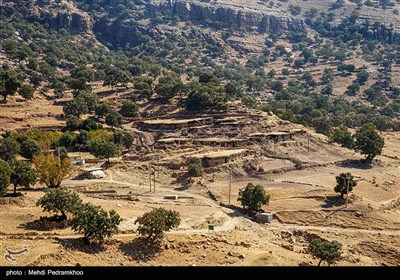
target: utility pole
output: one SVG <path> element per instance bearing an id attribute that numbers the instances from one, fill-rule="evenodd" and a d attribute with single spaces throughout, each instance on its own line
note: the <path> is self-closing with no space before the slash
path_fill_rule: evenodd
<path id="1" fill-rule="evenodd" d="M 149 179 L 150 187 L 150 193 L 151 191 L 152 180 L 151 176 L 152 174 L 150 169 Z"/>
<path id="2" fill-rule="evenodd" d="M 159 178 L 160 172 L 160 157 L 158 157 L 157 166 L 157 178 Z"/>
<path id="3" fill-rule="evenodd" d="M 350 181 L 348 177 L 347 180 L 347 188 L 346 201 L 345 208 L 347 208 L 349 195 L 349 181 Z"/>
<path id="4" fill-rule="evenodd" d="M 153 191 L 155 194 L 155 183 L 156 177 L 156 173 L 154 170 L 153 175 Z"/>
<path id="5" fill-rule="evenodd" d="M 231 194 L 232 180 L 232 171 L 230 168 L 230 178 L 229 191 L 229 195 L 228 197 L 229 201 L 228 203 L 230 206 L 231 202 Z"/>

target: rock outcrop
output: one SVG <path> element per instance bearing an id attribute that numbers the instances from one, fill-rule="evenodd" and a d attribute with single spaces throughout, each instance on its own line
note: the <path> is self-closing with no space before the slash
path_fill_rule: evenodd
<path id="1" fill-rule="evenodd" d="M 151 3 L 146 6 L 148 16 L 153 17 L 158 13 L 163 13 L 166 11 L 170 11 L 184 21 L 190 21 L 218 28 L 229 28 L 237 30 L 254 31 L 262 33 L 269 33 L 274 34 L 294 30 L 298 30 L 303 28 L 304 24 L 302 20 L 281 14 L 275 14 L 258 11 L 245 11 L 232 6 L 220 6 L 213 4 L 203 3 L 195 1 L 175 0 L 170 0 L 157 3 Z"/>
<path id="2" fill-rule="evenodd" d="M 93 27 L 93 23 L 90 18 L 86 17 L 85 15 L 73 12 L 72 13 L 64 12 L 59 12 L 54 16 L 55 15 L 48 17 L 48 23 L 53 27 L 60 29 L 60 28 L 64 28 L 68 30 L 73 33 L 85 33 L 91 31 Z"/>

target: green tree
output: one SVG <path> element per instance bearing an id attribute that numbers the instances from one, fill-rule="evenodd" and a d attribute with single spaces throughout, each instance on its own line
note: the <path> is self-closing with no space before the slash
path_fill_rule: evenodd
<path id="1" fill-rule="evenodd" d="M 182 90 L 183 86 L 183 84 L 179 76 L 175 74 L 171 73 L 167 75 L 160 78 L 158 83 L 155 88 L 155 91 L 159 97 L 169 99 L 175 96 Z"/>
<path id="2" fill-rule="evenodd" d="M 321 79 L 322 84 L 327 84 L 332 82 L 334 78 L 334 74 L 332 69 L 330 68 L 325 68 L 322 76 Z"/>
<path id="3" fill-rule="evenodd" d="M 255 98 L 249 95 L 247 95 L 241 98 L 241 103 L 245 106 L 251 108 L 255 108 L 257 104 Z"/>
<path id="4" fill-rule="evenodd" d="M 227 96 L 230 98 L 235 99 L 237 95 L 238 91 L 238 90 L 237 86 L 230 82 L 229 82 L 225 85 L 225 89 L 224 87 Z"/>
<path id="5" fill-rule="evenodd" d="M 301 12 L 301 7 L 297 5 L 291 5 L 290 3 L 289 8 L 289 12 L 290 10 L 291 14 L 295 16 L 300 14 Z"/>
<path id="6" fill-rule="evenodd" d="M 112 111 L 112 109 L 108 104 L 102 103 L 100 104 L 98 104 L 95 109 L 95 113 L 98 118 L 104 117 Z"/>
<path id="7" fill-rule="evenodd" d="M 63 109 L 63 111 L 66 116 L 75 116 L 79 118 L 82 114 L 84 114 L 88 113 L 88 109 L 87 105 L 83 99 L 81 98 L 76 98 L 73 100 L 68 101 L 64 104 Z"/>
<path id="8" fill-rule="evenodd" d="M 351 134 L 345 126 L 339 126 L 341 127 L 332 130 L 329 136 L 330 136 L 330 140 L 339 144 L 343 147 L 345 147 L 352 150 L 354 142 Z"/>
<path id="9" fill-rule="evenodd" d="M 4 96 L 3 97 L 3 100 L 6 101 L 8 96 L 13 95 L 17 92 L 21 84 L 19 80 L 15 71 L 4 65 L 3 66 L 0 70 L 0 95 Z"/>
<path id="10" fill-rule="evenodd" d="M 360 85 L 362 85 L 367 81 L 369 77 L 369 73 L 365 70 L 361 70 L 361 71 L 357 73 L 357 81 L 358 81 Z"/>
<path id="11" fill-rule="evenodd" d="M 332 84 L 328 83 L 330 84 L 328 84 L 323 88 L 321 90 L 321 94 L 330 95 L 333 93 L 333 88 Z"/>
<path id="12" fill-rule="evenodd" d="M 23 84 L 19 89 L 19 93 L 21 96 L 27 100 L 29 100 L 33 98 L 34 94 L 34 89 L 31 85 L 25 84 Z"/>
<path id="13" fill-rule="evenodd" d="M 326 261 L 329 265 L 333 264 L 341 258 L 341 252 L 342 244 L 337 241 L 332 241 L 332 242 L 321 240 L 323 239 L 316 238 L 310 242 L 308 249 L 311 255 L 319 259 L 318 267 L 323 262 L 321 261 Z"/>
<path id="14" fill-rule="evenodd" d="M 70 116 L 66 118 L 66 129 L 70 131 L 73 131 L 78 129 L 81 123 L 79 118 L 75 116 Z"/>
<path id="15" fill-rule="evenodd" d="M 0 196 L 5 196 L 3 195 L 7 194 L 8 187 L 10 184 L 10 178 L 12 170 L 11 169 L 8 163 L 3 160 L 0 159 Z"/>
<path id="16" fill-rule="evenodd" d="M 88 131 L 102 129 L 103 127 L 103 125 L 98 123 L 92 119 L 91 118 L 87 118 L 89 119 L 86 119 L 79 124 L 79 129 L 82 130 Z"/>
<path id="17" fill-rule="evenodd" d="M 68 158 L 62 159 L 51 153 L 47 152 L 40 155 L 36 155 L 33 157 L 33 161 L 38 177 L 40 183 L 43 183 L 50 188 L 57 188 L 61 186 L 61 182 L 69 176 L 70 176 L 72 169 L 70 160 Z"/>
<path id="18" fill-rule="evenodd" d="M 353 179 L 355 178 L 351 175 L 352 174 L 348 172 L 346 173 L 341 173 L 340 175 L 336 176 L 336 181 L 337 183 L 334 189 L 335 192 L 340 193 L 343 199 L 345 194 L 348 195 L 347 190 L 347 186 L 350 193 L 357 184 L 357 182 Z"/>
<path id="19" fill-rule="evenodd" d="M 120 114 L 125 117 L 134 117 L 138 114 L 139 108 L 139 107 L 137 104 L 129 102 L 124 102 L 120 110 Z"/>
<path id="20" fill-rule="evenodd" d="M 11 183 L 14 185 L 14 195 L 16 195 L 16 191 L 18 186 L 22 186 L 26 188 L 28 188 L 36 183 L 37 177 L 36 171 L 31 168 L 31 164 L 29 162 L 23 161 L 13 161 L 10 166 L 12 170 L 10 178 Z"/>
<path id="21" fill-rule="evenodd" d="M 6 161 L 10 161 L 16 158 L 15 157 L 15 156 L 20 153 L 20 145 L 14 138 L 10 137 L 6 137 L 0 144 L 0 159 L 2 159 Z"/>
<path id="22" fill-rule="evenodd" d="M 371 123 L 369 123 L 364 125 L 356 131 L 355 136 L 354 134 L 355 140 L 354 147 L 355 151 L 359 151 L 360 153 L 365 155 L 367 161 L 371 162 L 376 156 L 381 154 L 384 144 L 384 140 L 378 133 L 375 126 Z"/>
<path id="23" fill-rule="evenodd" d="M 74 215 L 70 222 L 71 228 L 75 231 L 82 232 L 84 235 L 83 239 L 86 244 L 95 243 L 99 243 L 103 242 L 106 237 L 110 237 L 118 231 L 118 226 L 122 220 L 118 213 L 114 209 L 108 212 L 104 210 L 99 206 L 95 206 L 88 203 L 84 203 L 79 209 L 79 211 L 75 211 Z"/>
<path id="24" fill-rule="evenodd" d="M 82 92 L 75 98 L 76 102 L 78 102 L 86 105 L 87 108 L 90 113 L 95 111 L 95 109 L 99 101 L 99 98 L 97 94 L 90 92 Z"/>
<path id="25" fill-rule="evenodd" d="M 58 157 L 62 160 L 68 158 L 68 152 L 66 148 L 67 147 L 61 146 L 60 147 L 56 147 L 54 150 L 53 154 Z"/>
<path id="26" fill-rule="evenodd" d="M 108 163 L 110 160 L 110 158 L 118 155 L 118 148 L 115 144 L 115 143 L 101 139 L 96 139 L 91 141 L 90 146 L 90 153 L 94 155 L 96 158 L 103 159 L 107 159 Z"/>
<path id="27" fill-rule="evenodd" d="M 140 81 L 135 84 L 134 88 L 137 92 L 139 95 L 147 97 L 147 99 L 151 99 L 150 98 L 152 94 L 152 91 L 151 84 L 150 84 L 146 82 Z"/>
<path id="28" fill-rule="evenodd" d="M 269 78 L 273 78 L 276 74 L 276 71 L 273 69 L 272 69 L 267 73 L 267 77 Z"/>
<path id="29" fill-rule="evenodd" d="M 194 82 L 189 85 L 190 90 L 187 101 L 186 105 L 186 109 L 190 111 L 199 111 L 209 109 L 225 110 L 227 105 L 226 104 L 227 100 L 224 88 L 215 85 L 211 83 L 206 84 L 202 84 L 197 82 Z"/>
<path id="30" fill-rule="evenodd" d="M 242 206 L 246 209 L 250 210 L 251 211 L 259 211 L 263 205 L 268 205 L 269 203 L 270 196 L 266 194 L 264 187 L 260 185 L 255 185 L 255 187 L 252 183 L 248 183 L 245 189 L 240 189 L 238 197 L 238 201 L 241 201 Z"/>
<path id="31" fill-rule="evenodd" d="M 31 139 L 26 139 L 28 140 L 23 141 L 20 148 L 20 154 L 25 158 L 30 160 L 34 157 L 32 156 L 39 154 L 41 151 L 41 149 L 39 145 L 36 141 Z"/>
<path id="32" fill-rule="evenodd" d="M 132 134 L 119 131 L 115 130 L 113 134 L 114 142 L 115 144 L 120 145 L 128 149 L 132 147 L 133 143 L 133 138 Z"/>
<path id="33" fill-rule="evenodd" d="M 190 177 L 197 177 L 201 175 L 202 171 L 202 166 L 200 160 L 201 159 L 192 159 L 189 164 L 188 167 L 188 173 Z"/>
<path id="34" fill-rule="evenodd" d="M 136 219 L 135 224 L 139 224 L 138 228 L 139 234 L 143 236 L 147 236 L 147 238 L 150 242 L 154 242 L 158 239 L 162 238 L 165 231 L 168 231 L 179 226 L 180 222 L 180 216 L 179 212 L 171 210 L 167 210 L 163 208 L 156 208 L 151 211 L 144 214 Z"/>
<path id="35" fill-rule="evenodd" d="M 360 87 L 360 85 L 356 82 L 351 84 L 347 87 L 347 93 L 351 95 L 355 95 L 358 91 L 359 93 Z"/>
<path id="36" fill-rule="evenodd" d="M 290 74 L 290 72 L 288 68 L 283 68 L 281 71 L 282 75 L 287 76 L 291 75 Z"/>
<path id="37" fill-rule="evenodd" d="M 129 72 L 123 70 L 115 67 L 111 67 L 107 69 L 106 70 L 105 72 L 106 76 L 103 85 L 106 86 L 117 87 L 115 86 L 121 85 L 125 87 L 127 87 L 127 83 L 129 83 L 132 79 L 132 78 Z"/>
<path id="38" fill-rule="evenodd" d="M 61 136 L 59 143 L 59 145 L 67 148 L 72 147 L 75 139 L 75 137 L 71 134 L 67 132 Z"/>
<path id="39" fill-rule="evenodd" d="M 71 190 L 64 187 L 59 188 L 47 190 L 45 195 L 37 201 L 36 205 L 42 207 L 44 211 L 57 214 L 60 213 L 61 221 L 67 219 L 67 212 L 72 214 L 76 212 L 82 206 L 82 201 L 77 193 Z"/>
<path id="40" fill-rule="evenodd" d="M 112 111 L 106 116 L 105 120 L 106 124 L 107 124 L 112 127 L 120 127 L 122 125 L 123 121 L 123 116 L 119 113 L 115 111 Z"/>

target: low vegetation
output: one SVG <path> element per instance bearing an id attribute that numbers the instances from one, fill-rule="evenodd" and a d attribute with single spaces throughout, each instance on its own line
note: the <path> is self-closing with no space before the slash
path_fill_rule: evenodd
<path id="1" fill-rule="evenodd" d="M 67 214 L 73 214 L 80 210 L 82 205 L 82 201 L 77 193 L 73 191 L 66 188 L 61 187 L 61 188 L 47 190 L 44 196 L 37 201 L 36 205 L 42 207 L 44 211 L 57 214 L 59 213 L 62 215 L 59 215 L 60 219 L 58 220 L 62 221 L 68 219 Z"/>
<path id="2" fill-rule="evenodd" d="M 180 214 L 176 211 L 171 210 L 167 210 L 163 208 L 156 208 L 151 211 L 144 214 L 136 219 L 135 224 L 139 224 L 138 229 L 139 234 L 146 237 L 148 241 L 153 243 L 159 240 L 163 237 L 165 232 L 170 230 L 179 226 L 180 222 Z"/>
<path id="3" fill-rule="evenodd" d="M 62 159 L 47 151 L 46 153 L 34 156 L 33 161 L 38 177 L 39 182 L 44 184 L 50 188 L 57 188 L 61 186 L 62 181 L 71 175 L 72 169 L 71 162 L 69 158 Z"/>
<path id="4" fill-rule="evenodd" d="M 348 192 L 351 192 L 353 189 L 357 184 L 357 183 L 354 179 L 354 178 L 351 174 L 351 173 L 346 172 L 348 173 L 341 173 L 340 175 L 336 176 L 336 181 L 337 183 L 334 189 L 335 192 L 340 193 L 342 198 L 344 198 L 344 195 L 349 195 Z"/>
<path id="5" fill-rule="evenodd" d="M 238 201 L 240 201 L 244 209 L 251 211 L 260 211 L 263 205 L 268 205 L 270 197 L 271 196 L 267 195 L 265 190 L 263 186 L 261 185 L 254 185 L 250 182 L 245 188 L 240 190 L 239 193 L 238 197 Z"/>
<path id="6" fill-rule="evenodd" d="M 312 256 L 318 259 L 319 259 L 318 265 L 316 266 L 320 266 L 323 261 L 327 262 L 328 266 L 329 266 L 333 264 L 338 261 L 341 257 L 341 252 L 342 244 L 336 241 L 330 241 L 332 242 L 322 240 L 322 239 L 317 238 L 313 240 L 312 240 L 309 245 L 308 250 Z"/>
<path id="7" fill-rule="evenodd" d="M 74 215 L 70 222 L 71 227 L 73 230 L 84 234 L 83 240 L 85 244 L 91 244 L 102 243 L 106 237 L 110 237 L 118 231 L 118 226 L 121 222 L 121 218 L 115 210 L 112 210 L 108 212 L 104 210 L 99 206 L 95 206 L 89 203 L 84 203 L 79 209 L 79 211 L 75 211 Z"/>

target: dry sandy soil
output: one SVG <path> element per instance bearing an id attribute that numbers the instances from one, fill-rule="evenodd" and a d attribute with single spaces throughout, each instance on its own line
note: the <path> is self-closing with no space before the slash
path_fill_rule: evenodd
<path id="1" fill-rule="evenodd" d="M 399 151 L 400 137 L 395 133 L 385 133 L 386 146 L 382 156 L 378 156 L 372 166 L 365 166 L 358 161 L 361 157 L 352 151 L 328 143 L 324 137 L 308 131 L 306 135 L 296 136 L 293 140 L 259 145 L 251 144 L 248 148 L 254 151 L 234 162 L 205 170 L 202 176 L 194 179 L 190 184 L 177 180 L 176 176 L 185 170 L 171 170 L 168 164 L 179 162 L 188 154 L 206 150 L 219 150 L 214 147 L 170 147 L 165 150 L 151 149 L 141 158 L 136 160 L 129 156 L 113 159 L 113 165 L 106 170 L 106 178 L 98 180 L 71 178 L 63 184 L 78 191 L 83 199 L 110 210 L 115 208 L 123 219 L 118 232 L 102 246 L 84 246 L 81 240 L 81 236 L 68 228 L 61 230 L 45 230 L 37 225 L 36 220 L 45 215 L 34 203 L 43 195 L 44 187 L 37 184 L 33 190 L 25 190 L 22 197 L 1 199 L 0 234 L 0 249 L 3 253 L 7 249 L 16 251 L 27 248 L 27 252 L 16 257 L 16 265 L 110 265 L 114 266 L 159 265 L 175 266 L 208 265 L 224 266 L 235 265 L 313 265 L 318 262 L 307 253 L 308 242 L 317 236 L 330 240 L 337 240 L 343 244 L 343 257 L 337 265 L 400 265 L 400 194 Z M 180 227 L 168 234 L 159 247 L 145 246 L 136 233 L 135 218 L 155 207 L 163 207 L 179 211 L 182 218 Z M 270 224 L 257 224 L 238 210 L 237 192 L 249 182 L 262 184 L 271 196 L 270 204 L 263 209 L 273 212 L 275 218 Z M 336 174 L 350 171 L 359 180 L 346 209 L 343 202 L 333 190 Z M 161 157 L 155 192 L 149 192 L 149 169 L 155 165 L 157 155 Z M 287 159 L 282 155 L 294 155 L 303 163 L 303 170 L 294 168 L 293 160 Z M 222 207 L 220 203 L 228 204 L 230 173 L 232 169 L 231 208 Z M 263 171 L 249 172 L 248 165 L 261 166 Z M 174 201 L 163 198 L 168 194 L 176 194 L 180 198 Z M 215 224 L 215 232 L 208 232 L 208 224 Z M 11 265 L 3 257 L 0 265 Z"/>

